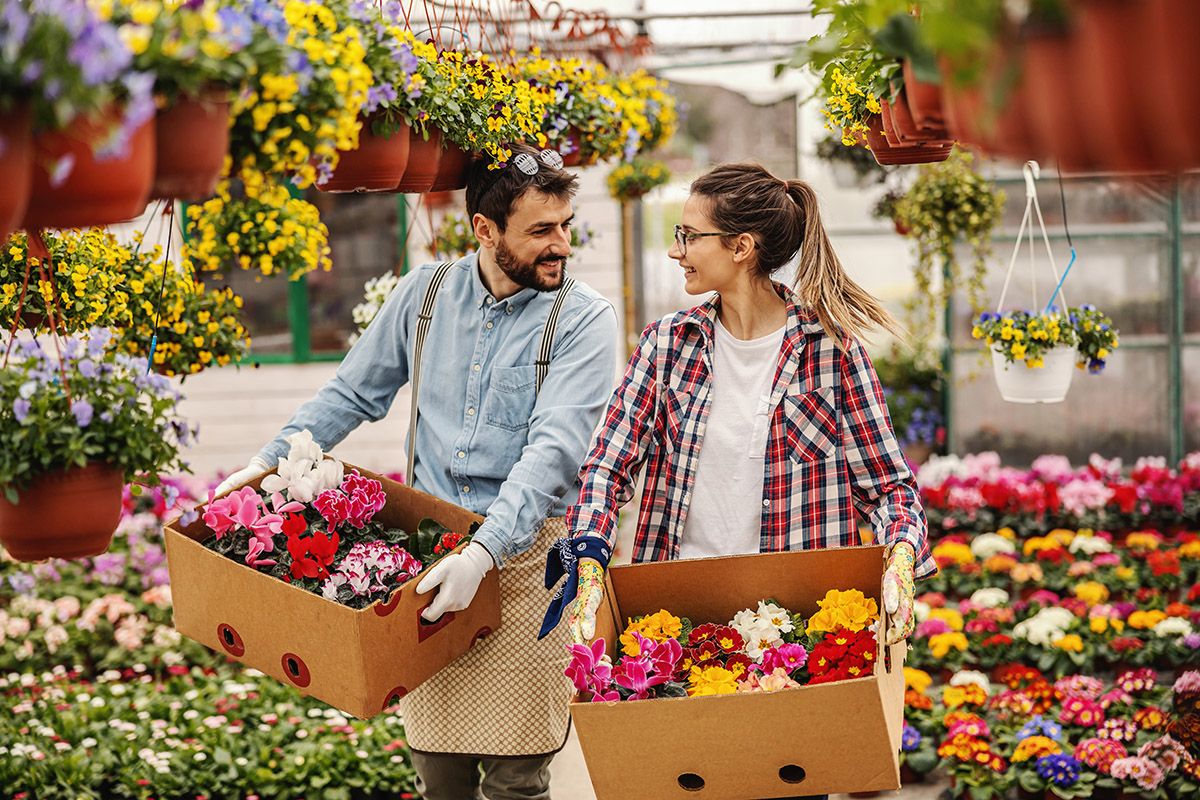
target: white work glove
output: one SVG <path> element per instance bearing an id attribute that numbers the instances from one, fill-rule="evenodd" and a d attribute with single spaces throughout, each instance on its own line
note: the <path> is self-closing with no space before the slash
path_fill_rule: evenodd
<path id="1" fill-rule="evenodd" d="M 454 612 L 466 609 L 473 599 L 484 576 L 494 565 L 493 557 L 483 545 L 472 541 L 460 552 L 445 557 L 434 565 L 416 587 L 417 594 L 423 594 L 435 588 L 439 589 L 435 598 L 422 613 L 422 617 L 429 622 L 434 622 L 447 612 Z"/>
<path id="2" fill-rule="evenodd" d="M 266 473 L 271 467 L 260 457 L 255 455 L 246 467 L 229 475 L 215 488 L 215 496 L 220 496 Z"/>

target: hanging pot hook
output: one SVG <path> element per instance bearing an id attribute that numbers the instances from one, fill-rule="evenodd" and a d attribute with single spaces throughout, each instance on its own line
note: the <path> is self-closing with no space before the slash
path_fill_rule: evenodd
<path id="1" fill-rule="evenodd" d="M 1022 169 L 1024 176 L 1027 198 L 1036 200 L 1036 194 L 1037 194 L 1035 182 L 1040 177 L 1040 167 L 1037 161 L 1033 160 L 1027 160 Z"/>

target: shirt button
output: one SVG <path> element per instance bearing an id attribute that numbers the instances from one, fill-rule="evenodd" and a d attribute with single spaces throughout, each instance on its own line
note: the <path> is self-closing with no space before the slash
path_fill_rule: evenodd
<path id="1" fill-rule="evenodd" d="M 466 451 L 459 450 L 457 453 L 457 457 L 460 458 L 465 458 L 466 453 L 464 452 Z"/>
<path id="2" fill-rule="evenodd" d="M 469 407 L 466 412 L 468 416 L 472 416 L 475 414 L 475 410 L 473 407 Z"/>
<path id="3" fill-rule="evenodd" d="M 762 501 L 762 505 L 765 507 L 769 507 L 770 506 L 770 502 L 767 498 Z"/>
<path id="4" fill-rule="evenodd" d="M 465 485 L 461 488 L 464 493 L 469 493 L 470 491 L 470 487 Z"/>
<path id="5" fill-rule="evenodd" d="M 494 323 L 490 321 L 486 323 L 486 327 L 487 329 L 491 329 L 494 327 Z"/>
<path id="6" fill-rule="evenodd" d="M 514 307 L 511 306 L 507 307 L 506 312 L 508 314 L 512 314 L 513 312 L 513 308 Z"/>
<path id="7" fill-rule="evenodd" d="M 485 299 L 485 303 L 486 305 L 490 305 L 492 303 L 492 299 L 493 298 L 489 297 Z"/>
<path id="8" fill-rule="evenodd" d="M 481 368 L 482 367 L 478 364 L 474 364 L 476 365 L 473 365 L 473 369 L 475 372 L 479 372 Z"/>

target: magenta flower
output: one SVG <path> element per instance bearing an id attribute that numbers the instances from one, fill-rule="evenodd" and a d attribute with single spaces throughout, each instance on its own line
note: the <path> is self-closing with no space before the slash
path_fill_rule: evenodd
<path id="1" fill-rule="evenodd" d="M 603 638 L 597 638 L 591 645 L 572 644 L 567 647 L 573 656 L 564 673 L 580 693 L 589 692 L 593 694 L 593 702 L 599 699 L 608 700 L 616 700 L 620 698 L 615 691 L 610 689 L 612 681 L 612 666 L 605 657 L 605 642 Z"/>
<path id="2" fill-rule="evenodd" d="M 644 642 L 639 643 L 640 651 L 649 658 L 656 674 L 669 676 L 674 674 L 683 652 L 682 645 L 674 638 L 650 645 Z"/>
<path id="3" fill-rule="evenodd" d="M 230 531 L 240 527 L 250 531 L 261 515 L 261 499 L 253 488 L 247 486 L 214 501 L 210 492 L 210 501 L 205 508 L 204 519 L 206 525 L 212 530 L 218 539 Z"/>
<path id="4" fill-rule="evenodd" d="M 808 654 L 805 648 L 799 644 L 787 643 L 764 651 L 761 662 L 763 673 L 770 675 L 778 668 L 782 668 L 786 673 L 790 674 L 804 666 L 807 660 Z"/>
<path id="5" fill-rule="evenodd" d="M 656 674 L 651 660 L 646 657 L 631 658 L 627 657 L 613 668 L 612 673 L 613 683 L 632 692 L 628 700 L 637 700 L 648 699 L 652 688 L 668 681 L 672 673 Z"/>
<path id="6" fill-rule="evenodd" d="M 245 563 L 250 566 L 256 568 L 275 565 L 277 562 L 272 559 L 265 559 L 260 557 L 265 553 L 270 552 L 274 549 L 273 543 L 270 539 L 264 540 L 257 537 L 253 537 L 248 541 L 249 548 L 245 559 Z"/>
<path id="7" fill-rule="evenodd" d="M 313 507 L 320 513 L 327 523 L 329 530 L 335 530 L 341 525 L 346 522 L 349 516 L 349 500 L 339 489 L 329 489 L 319 495 L 313 502 Z"/>

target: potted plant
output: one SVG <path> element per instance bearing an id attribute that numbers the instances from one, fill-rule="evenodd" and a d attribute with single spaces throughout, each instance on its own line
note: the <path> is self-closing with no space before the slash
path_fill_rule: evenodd
<path id="1" fill-rule="evenodd" d="M 361 34 L 355 27 L 342 25 L 337 15 L 324 4 L 294 0 L 252 3 L 244 10 L 253 25 L 243 35 L 251 38 L 259 63 L 245 90 L 234 99 L 230 132 L 230 174 L 256 172 L 291 178 L 296 187 L 307 188 L 319 179 L 328 179 L 337 165 L 340 152 L 357 148 L 362 110 L 367 102 L 372 79 Z"/>
<path id="2" fill-rule="evenodd" d="M 159 246 L 142 249 L 140 245 L 124 268 L 126 279 L 123 289 L 129 296 L 125 314 L 119 316 L 112 347 L 129 355 L 149 359 L 152 370 L 169 377 L 194 375 L 205 369 L 238 362 L 248 350 L 251 341 L 239 319 L 243 305 L 242 298 L 229 287 L 210 288 L 192 277 L 194 270 L 190 263 L 165 263 Z"/>
<path id="3" fill-rule="evenodd" d="M 0 540 L 15 559 L 34 560 L 52 557 L 71 558 L 97 554 L 106 550 L 121 513 L 122 488 L 127 479 L 156 484 L 159 472 L 185 470 L 179 451 L 195 435 L 178 414 L 180 395 L 165 377 L 147 373 L 145 361 L 110 350 L 110 332 L 97 327 L 65 340 L 59 358 L 52 358 L 33 337 L 17 342 L 10 361 L 0 375 L 0 406 L 11 411 L 0 418 Z"/>
<path id="4" fill-rule="evenodd" d="M 154 162 L 152 78 L 134 69 L 132 52 L 115 27 L 84 0 L 69 0 L 54 4 L 7 4 L 5 26 L 15 45 L 19 40 L 16 61 L 3 60 L 21 70 L 17 86 L 10 75 L 3 93 L 11 103 L 14 92 L 31 103 L 34 130 L 32 188 L 22 224 L 26 228 L 87 226 L 131 219 L 144 209 L 151 183 Z"/>
<path id="5" fill-rule="evenodd" d="M 401 4 L 395 0 L 384 3 L 378 8 L 369 4 L 340 0 L 330 5 L 343 26 L 352 25 L 361 33 L 365 50 L 364 61 L 373 78 L 362 113 L 358 148 L 340 153 L 338 166 L 330 176 L 316 185 L 323 191 L 394 191 L 403 177 L 410 157 L 411 132 L 409 123 L 415 115 L 415 102 L 421 93 L 417 58 L 403 28 Z"/>
<path id="6" fill-rule="evenodd" d="M 656 187 L 666 184 L 671 178 L 670 172 L 664 163 L 642 156 L 636 156 L 630 161 L 622 162 L 610 171 L 606 179 L 610 195 L 616 199 L 623 201 L 639 198 Z"/>
<path id="7" fill-rule="evenodd" d="M 599 159 L 607 157 L 622 144 L 613 140 L 618 133 L 617 105 L 608 88 L 608 72 L 603 65 L 574 58 L 551 58 L 536 50 L 518 60 L 514 66 L 515 73 L 536 89 L 541 88 L 553 93 L 540 127 L 546 146 L 556 149 L 563 158 L 566 166 L 595 163 Z"/>
<path id="8" fill-rule="evenodd" d="M 897 235 L 904 237 L 908 236 L 910 230 L 905 222 L 898 216 L 897 205 L 905 193 L 899 189 L 889 188 L 872 207 L 871 214 L 873 218 L 891 222 Z"/>
<path id="9" fill-rule="evenodd" d="M 880 166 L 866 147 L 857 144 L 850 146 L 844 144 L 841 136 L 827 135 L 817 142 L 816 155 L 831 166 L 835 183 L 842 188 L 864 188 L 872 184 L 884 182 L 887 174 Z"/>
<path id="10" fill-rule="evenodd" d="M 945 429 L 941 411 L 943 386 L 941 373 L 931 352 L 924 348 L 904 350 L 894 345 L 885 356 L 873 360 L 886 400 L 893 428 L 909 462 L 915 466 L 923 464 L 933 452 L 940 452 L 945 442 Z"/>
<path id="11" fill-rule="evenodd" d="M 916 290 L 908 308 L 915 328 L 926 335 L 931 331 L 937 315 L 957 290 L 964 289 L 971 307 L 977 311 L 981 308 L 984 276 L 991 251 L 991 233 L 1000 218 L 1005 196 L 995 185 L 972 168 L 973 157 L 968 153 L 958 151 L 943 163 L 922 166 L 916 179 L 896 207 L 897 217 L 910 231 L 909 236 L 914 242 L 917 256 L 914 272 Z M 961 241 L 970 248 L 971 261 L 964 270 L 956 252 Z M 943 277 L 935 289 L 935 273 Z"/>
<path id="12" fill-rule="evenodd" d="M 986 312 L 979 315 L 972 330 L 972 337 L 984 342 L 992 354 L 994 373 L 1003 398 L 1010 402 L 1061 402 L 1069 389 L 1075 366 L 1086 367 L 1091 375 L 1103 371 L 1106 360 L 1119 343 L 1117 331 L 1109 318 L 1089 304 L 1062 312 L 1053 307 L 1042 313 L 1016 311 L 1005 314 Z"/>
<path id="13" fill-rule="evenodd" d="M 134 53 L 133 66 L 139 72 L 154 75 L 153 88 L 158 109 L 155 119 L 156 162 L 152 198 L 201 199 L 211 194 L 221 172 L 228 147 L 229 134 L 230 98 L 258 68 L 258 51 L 266 37 L 254 37 L 252 20 L 233 6 L 222 6 L 215 0 L 174 0 L 154 6 L 135 0 L 118 0 L 111 4 L 111 20 Z"/>
<path id="14" fill-rule="evenodd" d="M 116 327 L 127 314 L 129 296 L 124 267 L 132 257 L 132 252 L 105 229 L 91 228 L 58 232 L 44 231 L 31 242 L 31 235 L 21 231 L 13 234 L 0 253 L 0 328 L 24 327 L 34 330 L 49 330 L 52 317 L 57 332 L 78 332 L 93 326 Z M 46 249 L 38 256 L 39 243 Z"/>
<path id="15" fill-rule="evenodd" d="M 228 180 L 218 184 L 216 195 L 202 204 L 189 206 L 187 212 L 188 239 L 184 247 L 185 256 L 203 270 L 217 272 L 235 267 L 247 270 L 257 270 L 266 276 L 284 272 L 291 281 L 317 268 L 327 271 L 332 267 L 327 227 L 321 221 L 316 207 L 304 200 L 293 196 L 288 187 L 269 176 L 244 168 L 241 174 L 244 181 L 235 195 Z"/>

